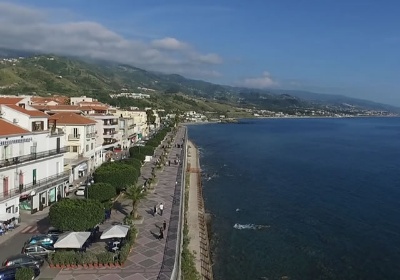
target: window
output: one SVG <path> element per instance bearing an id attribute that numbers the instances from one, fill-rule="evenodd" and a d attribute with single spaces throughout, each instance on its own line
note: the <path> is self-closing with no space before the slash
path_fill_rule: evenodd
<path id="1" fill-rule="evenodd" d="M 79 134 L 78 132 L 78 128 L 73 128 L 73 134 L 75 138 L 77 138 Z"/>
<path id="2" fill-rule="evenodd" d="M 32 122 L 32 131 L 43 131 L 44 129 L 44 122 L 42 121 L 34 121 L 36 122 Z"/>
<path id="3" fill-rule="evenodd" d="M 91 144 L 91 150 L 95 149 L 94 148 L 94 144 L 92 142 Z"/>
<path id="4" fill-rule="evenodd" d="M 72 146 L 72 152 L 73 152 L 77 153 L 78 151 L 78 147 L 76 146 Z"/>
<path id="5" fill-rule="evenodd" d="M 90 151 L 89 150 L 89 145 L 87 143 L 86 148 L 86 152 Z"/>

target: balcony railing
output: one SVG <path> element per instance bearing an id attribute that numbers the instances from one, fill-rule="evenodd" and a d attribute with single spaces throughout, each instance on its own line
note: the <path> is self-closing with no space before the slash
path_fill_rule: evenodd
<path id="1" fill-rule="evenodd" d="M 5 192 L 4 191 L 0 193 L 0 201 L 21 195 L 23 193 L 28 191 L 32 191 L 39 192 L 47 188 L 52 184 L 55 184 L 62 180 L 69 178 L 70 172 L 71 171 L 66 171 L 59 174 L 47 177 L 37 181 L 36 181 L 34 185 L 33 182 L 25 185 L 21 184 L 15 188 L 10 189 L 9 191 Z"/>
<path id="2" fill-rule="evenodd" d="M 103 135 L 112 135 L 117 134 L 117 131 L 107 131 L 109 132 L 104 132 Z"/>
<path id="3" fill-rule="evenodd" d="M 131 124 L 133 125 L 129 125 L 128 128 L 129 129 L 135 128 L 136 124 Z"/>
<path id="4" fill-rule="evenodd" d="M 105 141 L 103 142 L 103 146 L 104 146 L 116 143 L 118 141 L 115 139 L 110 139 L 109 141 Z"/>
<path id="5" fill-rule="evenodd" d="M 69 134 L 68 136 L 68 140 L 71 141 L 76 141 L 80 139 L 80 134 Z"/>
<path id="6" fill-rule="evenodd" d="M 0 168 L 15 165 L 22 163 L 31 161 L 44 158 L 51 156 L 60 154 L 65 153 L 68 151 L 68 147 L 61 147 L 63 148 L 57 149 L 49 150 L 41 152 L 28 154 L 28 155 L 19 156 L 0 160 Z"/>
<path id="7" fill-rule="evenodd" d="M 50 130 L 50 136 L 60 136 L 65 134 L 63 130 L 64 129 L 58 128 L 54 128 Z"/>
<path id="8" fill-rule="evenodd" d="M 113 126 L 118 125 L 118 121 L 111 121 L 109 122 L 104 122 L 103 125 L 106 126 Z"/>
<path id="9" fill-rule="evenodd" d="M 90 133 L 88 133 L 86 134 L 86 138 L 95 138 L 96 137 L 96 133 L 94 132 Z"/>

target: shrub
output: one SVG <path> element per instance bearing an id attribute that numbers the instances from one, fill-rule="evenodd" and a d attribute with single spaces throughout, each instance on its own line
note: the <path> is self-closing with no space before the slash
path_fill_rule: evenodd
<path id="1" fill-rule="evenodd" d="M 151 146 L 147 145 L 142 147 L 136 146 L 130 148 L 129 151 L 131 157 L 136 153 L 138 153 L 146 155 L 153 156 L 155 148 Z"/>
<path id="2" fill-rule="evenodd" d="M 138 160 L 141 162 L 144 162 L 146 155 L 139 153 L 135 153 L 130 157 Z"/>
<path id="3" fill-rule="evenodd" d="M 16 270 L 15 279 L 18 280 L 30 280 L 34 279 L 35 275 L 34 271 L 32 268 L 28 267 L 21 267 Z"/>
<path id="4" fill-rule="evenodd" d="M 99 264 L 106 264 L 113 263 L 114 261 L 114 254 L 110 252 L 105 252 L 97 254 L 97 257 Z"/>
<path id="5" fill-rule="evenodd" d="M 59 202 L 51 206 L 49 213 L 49 217 L 51 225 L 63 231 L 84 231 L 92 228 L 104 220 L 104 210 L 103 206 L 99 201 L 93 200 L 70 199 L 66 199 Z"/>
<path id="6" fill-rule="evenodd" d="M 108 183 L 112 185 L 116 188 L 117 192 L 119 192 L 128 186 L 136 183 L 139 176 L 140 170 L 136 170 L 132 165 L 125 164 L 120 162 L 112 162 L 108 163 L 104 163 L 95 171 L 94 178 L 97 183 L 98 182 Z"/>
<path id="7" fill-rule="evenodd" d="M 87 193 L 87 198 L 97 200 L 101 202 L 105 202 L 108 201 L 116 196 L 117 192 L 116 193 L 116 188 L 112 185 L 108 183 L 96 183 L 87 188 L 88 195 Z"/>
<path id="8" fill-rule="evenodd" d="M 126 159 L 122 162 L 125 164 L 132 165 L 135 169 L 140 170 L 141 170 L 142 164 L 143 163 L 139 160 L 135 158 L 128 158 L 130 159 Z"/>

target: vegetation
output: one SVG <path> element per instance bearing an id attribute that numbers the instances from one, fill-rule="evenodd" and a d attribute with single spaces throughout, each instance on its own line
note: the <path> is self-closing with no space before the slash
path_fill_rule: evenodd
<path id="1" fill-rule="evenodd" d="M 35 274 L 33 269 L 29 267 L 22 267 L 17 269 L 15 277 L 15 280 L 31 280 L 35 278 Z"/>
<path id="2" fill-rule="evenodd" d="M 195 262 L 195 258 L 193 254 L 189 249 L 188 246 L 190 242 L 188 225 L 187 222 L 186 215 L 188 207 L 189 193 L 189 180 L 186 180 L 185 193 L 185 217 L 183 233 L 183 244 L 181 256 L 182 258 L 182 275 L 184 280 L 200 280 L 201 278 L 199 273 L 196 268 Z M 189 174 L 186 174 L 186 178 L 190 178 Z"/>
<path id="3" fill-rule="evenodd" d="M 141 200 L 145 198 L 147 194 L 146 193 L 142 187 L 132 185 L 126 190 L 125 195 L 128 199 L 132 200 L 132 209 L 133 207 L 132 213 L 132 217 L 135 219 L 139 218 L 138 217 L 137 209 L 140 201 Z"/>
<path id="4" fill-rule="evenodd" d="M 104 208 L 102 204 L 98 201 L 94 200 L 72 199 L 64 199 L 53 205 L 50 208 L 49 214 L 50 224 L 60 230 L 65 231 L 85 231 L 92 228 L 104 220 Z"/>
<path id="5" fill-rule="evenodd" d="M 115 187 L 118 193 L 124 189 L 128 186 L 136 183 L 139 177 L 140 173 L 140 169 L 136 169 L 133 165 L 126 164 L 123 162 L 111 162 L 107 163 L 103 163 L 99 168 L 97 168 L 94 174 L 94 178 L 95 182 L 108 183 Z"/>
<path id="6" fill-rule="evenodd" d="M 133 157 L 135 153 L 137 153 L 149 156 L 153 156 L 154 154 L 155 147 L 154 147 L 150 145 L 147 145 L 142 147 L 140 146 L 135 146 L 130 148 L 129 151 L 131 157 Z"/>
<path id="7" fill-rule="evenodd" d="M 105 202 L 108 201 L 116 196 L 117 194 L 115 186 L 112 185 L 108 183 L 96 183 L 87 188 L 87 198 L 97 200 L 101 202 Z"/>

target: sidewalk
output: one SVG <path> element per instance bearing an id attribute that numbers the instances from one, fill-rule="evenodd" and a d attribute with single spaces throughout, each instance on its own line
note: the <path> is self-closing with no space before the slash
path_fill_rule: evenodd
<path id="1" fill-rule="evenodd" d="M 175 259 L 175 250 L 179 220 L 176 209 L 180 202 L 178 195 L 180 194 L 180 181 L 182 168 L 178 165 L 172 165 L 170 166 L 165 166 L 163 171 L 158 173 L 158 182 L 154 193 L 148 193 L 147 198 L 140 202 L 138 211 L 140 216 L 144 218 L 143 224 L 135 225 L 139 232 L 137 239 L 132 252 L 122 268 L 111 269 L 107 268 L 93 269 L 62 269 L 54 279 L 58 280 L 75 279 L 105 279 L 129 279 L 134 280 L 153 279 L 170 279 Z M 155 156 L 151 162 L 145 164 L 140 171 L 142 175 L 139 181 L 139 185 L 143 184 L 145 179 L 151 177 L 151 171 L 155 164 L 156 159 L 163 153 L 162 149 L 155 150 Z M 181 144 L 186 128 L 181 127 L 178 131 L 174 139 L 168 158 L 172 163 L 177 154 L 181 154 L 181 149 L 174 147 L 176 143 Z M 109 223 L 115 220 L 121 221 L 125 215 L 131 211 L 131 201 L 121 202 L 121 209 L 123 209 L 123 213 L 113 211 Z M 157 215 L 153 218 L 153 210 L 154 204 L 164 203 L 164 212 L 163 216 Z M 159 229 L 165 219 L 167 222 L 167 229 L 163 240 L 157 240 Z M 177 189 L 175 183 L 178 182 Z"/>

